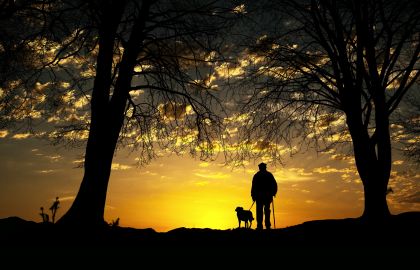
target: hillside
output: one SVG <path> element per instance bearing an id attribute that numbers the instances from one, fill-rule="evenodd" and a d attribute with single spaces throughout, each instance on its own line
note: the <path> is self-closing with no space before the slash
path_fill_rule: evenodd
<path id="1" fill-rule="evenodd" d="M 159 261 L 160 257 L 182 258 L 191 256 L 196 259 L 201 258 L 232 259 L 238 256 L 253 258 L 257 255 L 261 258 L 268 256 L 279 256 L 291 261 L 300 258 L 304 255 L 308 258 L 318 258 L 327 254 L 342 257 L 350 254 L 372 258 L 372 253 L 379 256 L 388 255 L 394 258 L 399 254 L 410 257 L 417 257 L 419 253 L 420 233 L 420 212 L 409 212 L 393 216 L 388 222 L 378 225 L 366 224 L 359 219 L 325 220 L 310 221 L 294 226 L 266 231 L 258 231 L 250 229 L 215 230 L 211 229 L 181 228 L 162 233 L 149 229 L 139 229 L 123 227 L 109 227 L 98 230 L 72 230 L 49 224 L 42 224 L 24 220 L 17 217 L 11 217 L 0 220 L 0 248 L 3 254 L 11 256 L 31 255 L 37 257 L 47 254 L 52 258 L 70 254 L 73 258 L 101 256 L 112 258 L 124 257 L 135 258 L 141 257 L 147 260 Z"/>

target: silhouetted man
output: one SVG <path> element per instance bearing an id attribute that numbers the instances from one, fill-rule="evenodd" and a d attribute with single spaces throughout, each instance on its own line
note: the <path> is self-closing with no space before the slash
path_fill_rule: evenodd
<path id="1" fill-rule="evenodd" d="M 272 173 L 268 172 L 266 169 L 267 165 L 265 163 L 261 163 L 257 166 L 259 167 L 259 171 L 254 175 L 252 183 L 251 194 L 252 199 L 256 202 L 256 210 L 257 230 L 263 229 L 263 217 L 264 215 L 266 229 L 271 229 L 270 216 L 270 205 L 273 199 L 277 192 L 277 183 Z"/>

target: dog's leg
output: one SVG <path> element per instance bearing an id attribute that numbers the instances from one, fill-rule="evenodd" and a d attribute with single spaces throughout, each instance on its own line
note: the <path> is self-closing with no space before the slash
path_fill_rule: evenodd
<path id="1" fill-rule="evenodd" d="M 237 227 L 240 228 L 241 226 L 241 221 L 242 220 L 238 219 L 239 226 Z"/>

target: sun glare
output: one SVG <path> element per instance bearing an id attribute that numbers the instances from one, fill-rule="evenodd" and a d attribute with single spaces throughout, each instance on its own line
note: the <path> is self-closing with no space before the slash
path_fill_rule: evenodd
<path id="1" fill-rule="evenodd" d="M 109 204 L 113 206 L 106 213 L 106 220 L 112 220 L 120 216 L 122 226 L 130 226 L 138 228 L 152 228 L 157 231 L 163 232 L 182 227 L 191 228 L 206 228 L 224 230 L 238 228 L 238 223 L 235 208 L 239 206 L 245 209 L 251 209 L 256 219 L 256 212 L 250 194 L 253 174 L 257 171 L 256 165 L 249 164 L 243 169 L 234 170 L 208 162 L 203 162 L 183 157 L 175 158 L 163 158 L 143 169 L 133 169 L 113 171 L 109 192 Z M 292 225 L 302 219 L 308 208 L 313 208 L 318 206 L 317 202 L 306 191 L 305 183 L 316 182 L 317 177 L 300 162 L 303 167 L 276 168 L 270 166 L 270 171 L 274 174 L 279 186 L 279 191 L 275 201 L 275 216 L 278 220 L 276 226 L 281 227 Z M 306 200 L 311 200 L 315 203 L 307 204 Z M 256 225 L 256 220 L 252 224 L 253 229 Z M 123 198 L 118 194 L 125 194 Z"/>

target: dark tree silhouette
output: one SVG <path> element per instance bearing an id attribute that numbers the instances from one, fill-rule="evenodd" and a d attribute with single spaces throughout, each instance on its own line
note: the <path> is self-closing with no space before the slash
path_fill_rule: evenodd
<path id="1" fill-rule="evenodd" d="M 14 55 L 28 48 L 32 49 L 28 54 L 41 63 L 28 63 L 30 73 L 16 81 L 4 79 L 2 97 L 2 105 L 10 112 L 25 112 L 19 120 L 31 118 L 34 114 L 34 109 L 39 113 L 36 118 L 62 119 L 48 136 L 54 138 L 56 142 L 79 142 L 83 135 L 87 137 L 84 165 L 84 175 L 80 188 L 73 204 L 57 223 L 71 225 L 96 226 L 106 224 L 103 217 L 107 191 L 113 157 L 118 145 L 139 148 L 141 161 L 147 161 L 154 157 L 154 148 L 158 145 L 180 151 L 187 148 L 191 154 L 199 153 L 203 158 L 213 153 L 213 143 L 222 133 L 221 103 L 208 78 L 213 62 L 222 55 L 222 40 L 219 35 L 227 32 L 231 19 L 237 15 L 226 1 L 187 1 L 117 0 L 91 1 L 34 1 L 27 9 L 23 8 L 11 20 L 24 17 L 24 25 L 32 31 L 25 31 L 25 38 L 15 38 L 24 42 L 21 50 L 14 50 L 3 47 L 2 56 Z M 76 104 L 83 96 L 90 106 L 90 114 L 84 105 Z M 11 117 L 9 112 L 1 119 L 6 125 Z M 24 97 L 35 95 L 30 105 Z M 15 72 L 7 69 L 3 74 Z M 30 107 L 32 112 L 21 109 Z M 73 89 L 79 90 L 77 95 Z"/>
<path id="2" fill-rule="evenodd" d="M 403 98 L 409 90 L 414 88 L 420 74 L 420 12 L 418 3 L 411 1 L 378 0 L 372 1 L 348 0 L 344 1 L 328 0 L 309 1 L 287 0 L 277 1 L 269 8 L 272 20 L 268 24 L 254 46 L 249 51 L 250 58 L 256 60 L 253 78 L 257 84 L 256 90 L 249 98 L 245 108 L 251 112 L 247 116 L 248 122 L 240 132 L 247 142 L 259 140 L 262 151 L 275 156 L 279 153 L 273 145 L 283 143 L 294 144 L 297 137 L 303 137 L 305 141 L 311 140 L 317 144 L 323 141 L 326 147 L 340 139 L 352 142 L 356 166 L 364 187 L 365 205 L 363 216 L 369 220 L 382 220 L 390 215 L 386 197 L 392 162 L 390 128 L 391 114 L 397 110 Z"/>

